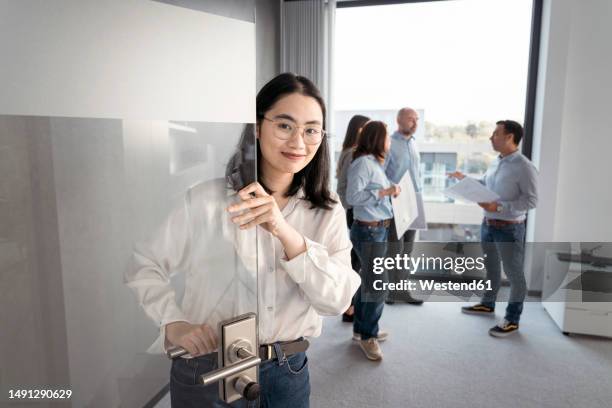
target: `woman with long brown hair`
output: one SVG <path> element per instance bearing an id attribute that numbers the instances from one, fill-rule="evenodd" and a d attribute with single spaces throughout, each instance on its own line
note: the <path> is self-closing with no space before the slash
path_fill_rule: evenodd
<path id="1" fill-rule="evenodd" d="M 385 279 L 384 275 L 374 275 L 372 266 L 374 257 L 385 257 L 389 227 L 393 214 L 390 196 L 397 196 L 400 192 L 399 187 L 392 184 L 387 178 L 384 168 L 385 158 L 390 147 L 390 140 L 386 125 L 379 121 L 371 121 L 364 126 L 359 138 L 348 173 L 347 202 L 353 207 L 354 221 L 349 234 L 354 248 L 361 261 L 361 271 L 362 285 L 356 296 L 355 306 L 354 332 L 360 341 L 360 346 L 369 360 L 382 360 L 382 352 L 378 342 L 384 340 L 388 334 L 380 331 L 378 325 L 384 306 L 385 292 L 373 290 L 374 279 Z"/>

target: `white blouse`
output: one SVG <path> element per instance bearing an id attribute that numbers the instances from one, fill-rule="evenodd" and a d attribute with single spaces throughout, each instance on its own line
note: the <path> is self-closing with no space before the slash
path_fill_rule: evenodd
<path id="1" fill-rule="evenodd" d="M 301 191 L 290 199 L 282 212 L 287 222 L 303 235 L 308 250 L 288 261 L 280 241 L 260 226 L 243 231 L 230 221 L 233 215 L 225 211 L 229 205 L 241 201 L 236 193 L 227 187 L 224 180 L 214 180 L 199 184 L 187 191 L 183 203 L 175 208 L 150 241 L 135 245 L 134 266 L 125 275 L 126 284 L 134 291 L 143 309 L 160 327 L 160 335 L 149 351 L 164 352 L 165 325 L 177 321 L 186 321 L 195 324 L 206 323 L 216 330 L 219 321 L 245 313 L 258 311 L 259 340 L 262 344 L 320 335 L 323 315 L 339 315 L 347 309 L 360 283 L 359 275 L 352 270 L 350 260 L 351 243 L 348 236 L 344 210 L 338 201 L 331 210 L 312 209 Z M 180 308 L 175 299 L 175 291 L 170 279 L 173 274 L 185 272 L 185 291 Z"/>

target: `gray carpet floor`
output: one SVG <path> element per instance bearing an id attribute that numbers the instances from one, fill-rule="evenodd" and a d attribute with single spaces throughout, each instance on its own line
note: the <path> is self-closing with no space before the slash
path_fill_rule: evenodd
<path id="1" fill-rule="evenodd" d="M 420 306 L 401 304 L 385 306 L 380 326 L 391 333 L 389 339 L 381 345 L 384 355 L 383 362 L 372 362 L 366 359 L 356 342 L 351 341 L 352 325 L 341 322 L 339 318 L 325 318 L 322 336 L 313 340 L 309 355 L 309 365 L 312 389 L 310 405 L 314 408 L 341 407 L 486 408 L 561 408 L 565 407 L 596 408 L 612 408 L 612 339 L 576 335 L 564 336 L 548 315 L 539 302 L 526 302 L 519 333 L 503 339 L 490 337 L 486 331 L 497 322 L 493 317 L 473 316 L 460 313 L 462 303 L 430 302 Z M 501 303 L 497 306 L 497 319 L 501 318 L 505 305 Z"/>

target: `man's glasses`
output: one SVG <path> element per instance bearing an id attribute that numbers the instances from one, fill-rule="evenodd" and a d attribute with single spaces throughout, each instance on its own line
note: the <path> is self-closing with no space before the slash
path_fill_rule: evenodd
<path id="1" fill-rule="evenodd" d="M 321 126 L 313 125 L 301 126 L 297 126 L 289 120 L 281 119 L 270 119 L 265 117 L 262 118 L 273 123 L 274 132 L 274 136 L 282 140 L 288 140 L 301 128 L 303 129 L 302 136 L 303 134 L 304 143 L 312 145 L 320 143 L 326 132 Z"/>

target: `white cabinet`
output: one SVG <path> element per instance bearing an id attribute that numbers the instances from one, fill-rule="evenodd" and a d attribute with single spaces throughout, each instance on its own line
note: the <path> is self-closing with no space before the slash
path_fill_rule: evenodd
<path id="1" fill-rule="evenodd" d="M 604 293 L 600 291 L 589 291 L 586 286 L 581 290 L 579 283 L 586 283 L 580 276 L 585 272 L 598 275 L 600 282 L 602 277 L 607 283 L 607 279 L 612 279 L 612 267 L 595 267 L 590 264 L 575 262 L 568 262 L 559 260 L 557 252 L 549 251 L 546 255 L 542 296 L 542 304 L 552 318 L 564 334 L 575 333 L 612 337 L 612 293 Z M 608 286 L 605 282 L 603 286 Z"/>

